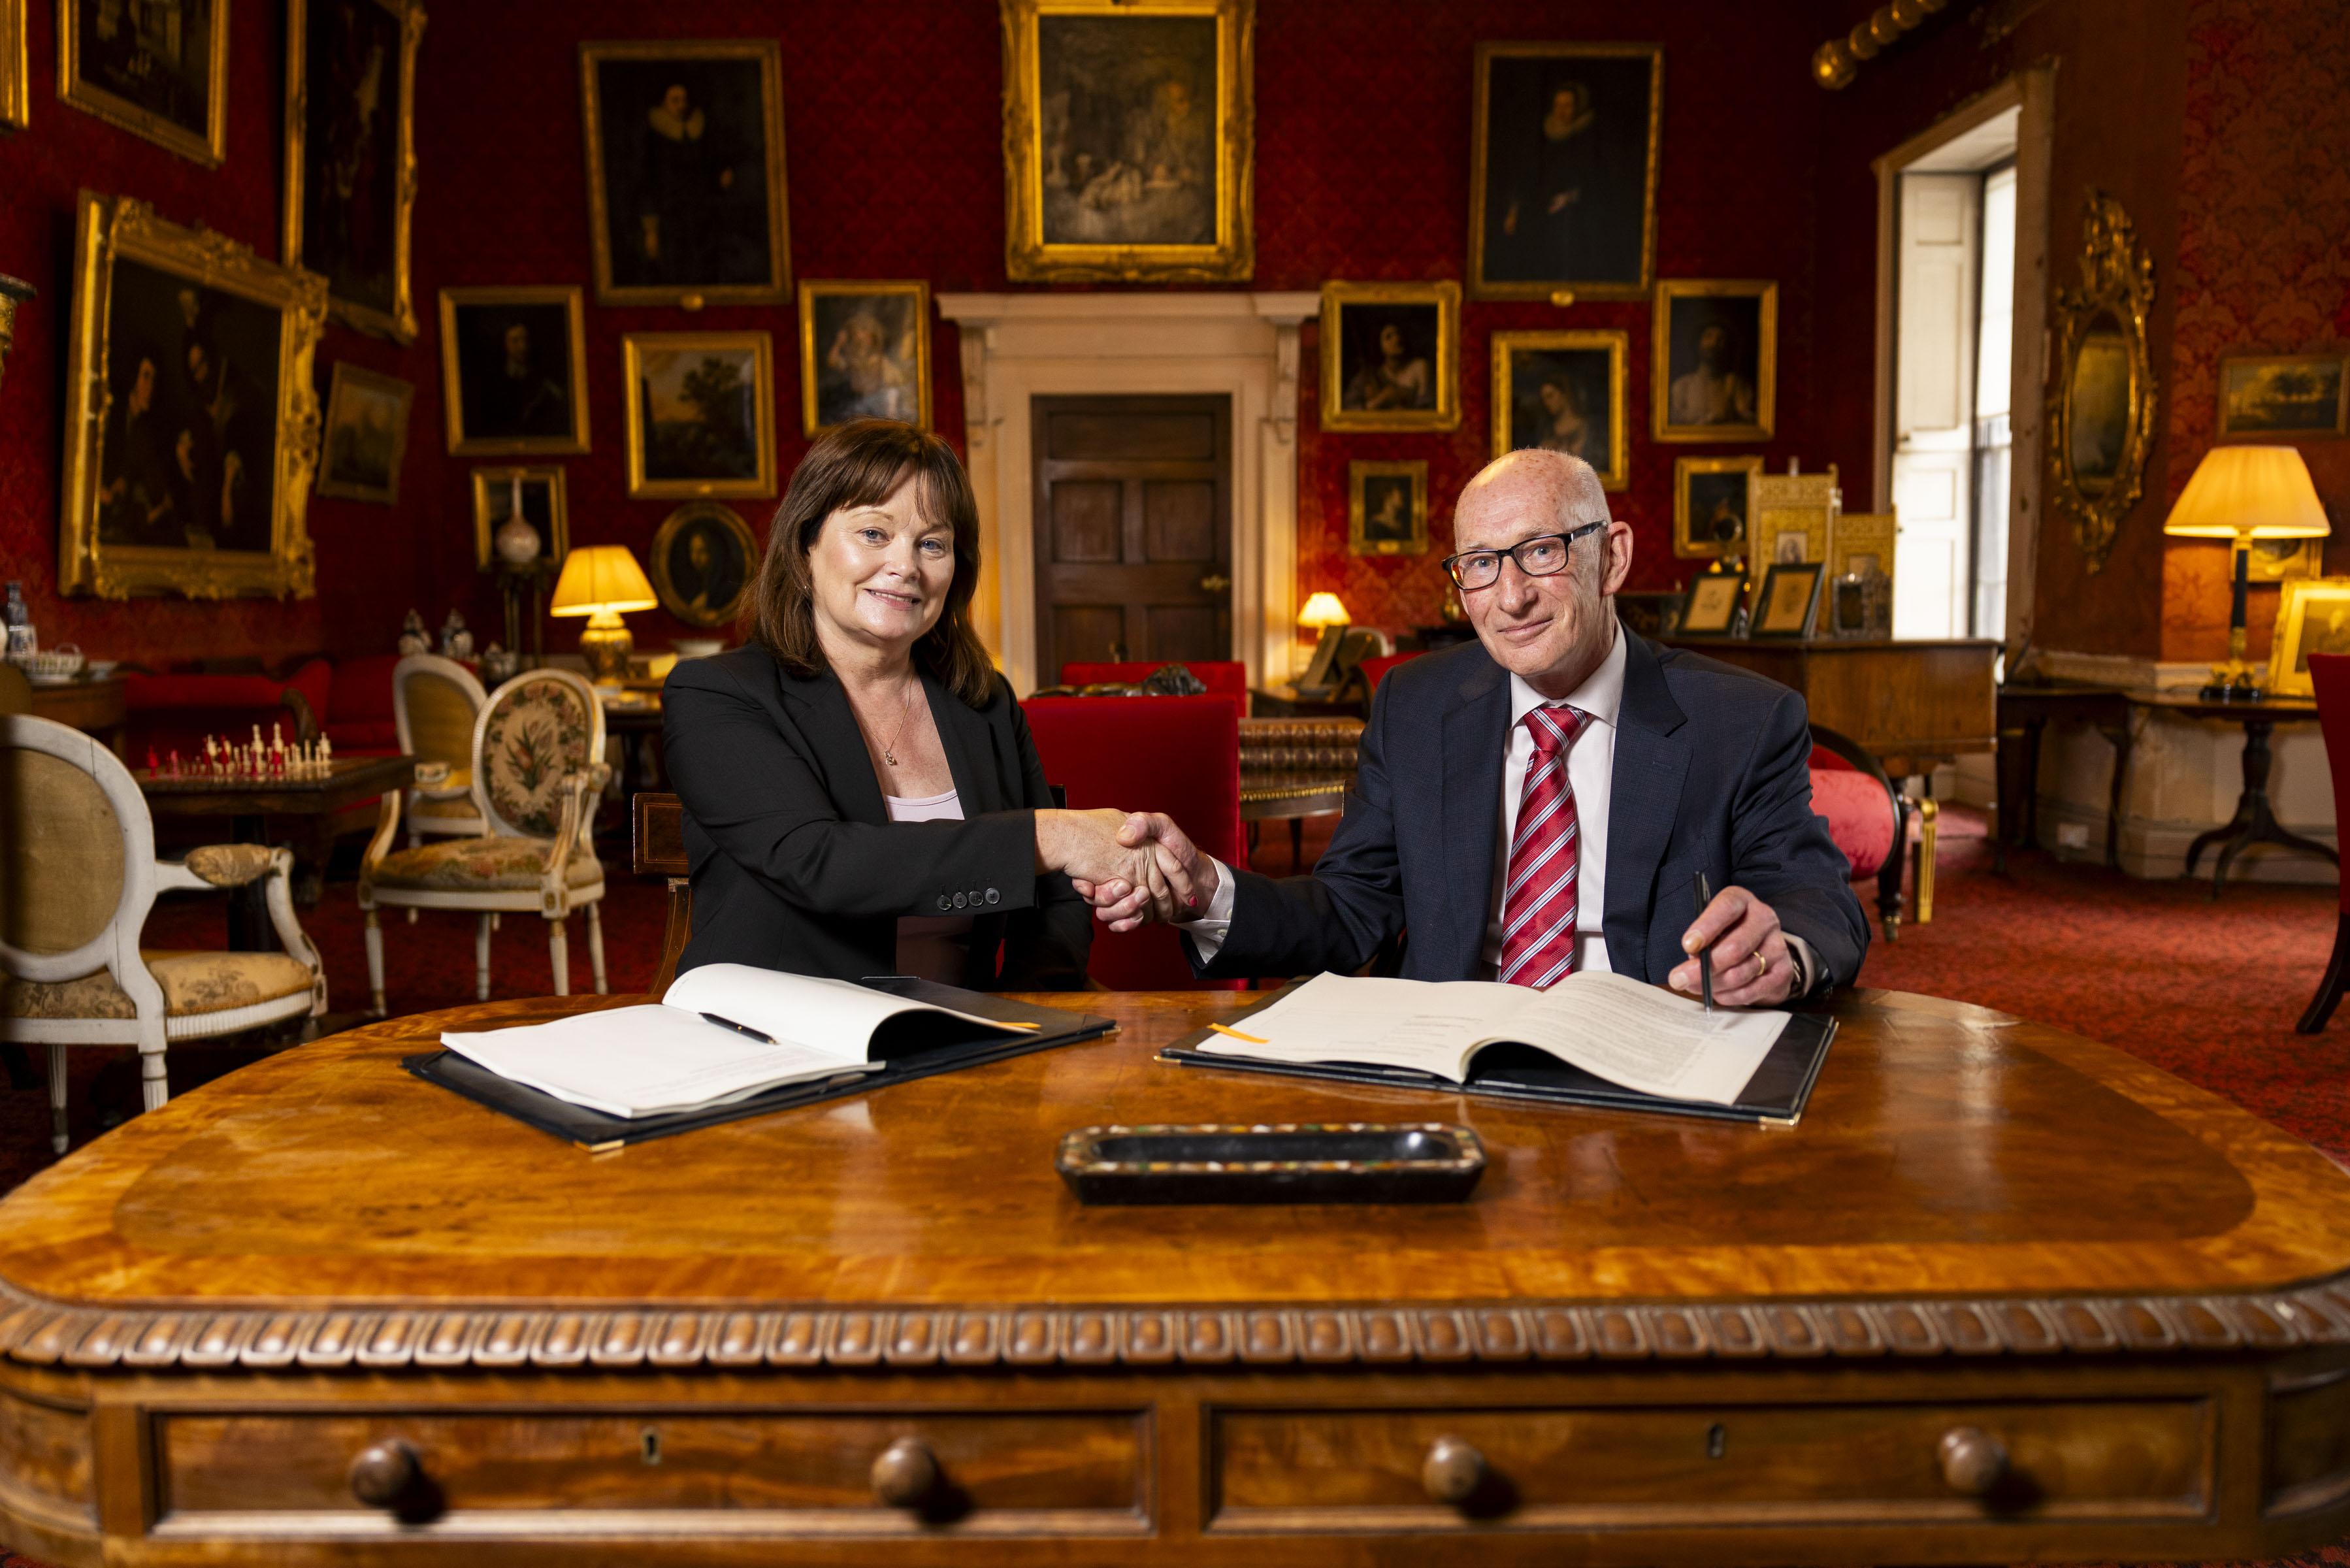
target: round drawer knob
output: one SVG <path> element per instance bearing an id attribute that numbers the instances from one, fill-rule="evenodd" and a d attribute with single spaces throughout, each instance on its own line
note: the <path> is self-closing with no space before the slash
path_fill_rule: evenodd
<path id="1" fill-rule="evenodd" d="M 940 1479 L 936 1459 L 927 1445 L 914 1438 L 901 1438 L 892 1442 L 874 1461 L 869 1477 L 876 1495 L 883 1504 L 894 1507 L 914 1507 L 931 1497 Z"/>
<path id="2" fill-rule="evenodd" d="M 373 1445 L 362 1451 L 351 1464 L 349 1474 L 350 1490 L 359 1501 L 370 1507 L 390 1508 L 400 1503 L 421 1477 L 421 1459 L 414 1449 L 401 1438 L 390 1438 Z"/>
<path id="3" fill-rule="evenodd" d="M 2007 1473 L 2009 1455 L 1997 1438 L 1977 1427 L 1956 1427 L 1944 1433 L 1938 1446 L 1938 1459 L 1942 1477 L 1954 1493 L 1981 1498 L 1994 1490 Z"/>
<path id="4" fill-rule="evenodd" d="M 1422 1466 L 1422 1481 L 1430 1499 L 1440 1503 L 1458 1504 L 1467 1501 L 1478 1489 L 1487 1471 L 1484 1458 L 1471 1444 L 1451 1436 L 1441 1436 L 1431 1444 Z"/>

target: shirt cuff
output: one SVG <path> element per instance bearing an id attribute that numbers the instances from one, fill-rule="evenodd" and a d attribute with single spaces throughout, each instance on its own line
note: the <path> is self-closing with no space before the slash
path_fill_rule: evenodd
<path id="1" fill-rule="evenodd" d="M 1808 982 L 1804 996 L 1819 990 L 1825 978 L 1816 953 L 1805 940 L 1783 929 L 1783 939 L 1796 956 Z M 1789 1001 L 1801 1001 L 1804 997 L 1790 996 Z"/>
<path id="2" fill-rule="evenodd" d="M 1206 910 L 1196 920 L 1181 923 L 1180 929 L 1190 938 L 1201 964 L 1212 963 L 1228 934 L 1235 902 L 1235 877 L 1228 866 L 1211 857 L 1203 857 L 1216 867 L 1218 882 Z"/>

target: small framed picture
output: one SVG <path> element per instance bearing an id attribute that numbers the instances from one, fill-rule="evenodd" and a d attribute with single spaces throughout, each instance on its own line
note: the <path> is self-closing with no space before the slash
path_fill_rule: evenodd
<path id="1" fill-rule="evenodd" d="M 1491 337 L 1492 450 L 1496 456 L 1516 450 L 1542 449 L 1583 458 L 1598 472 L 1604 489 L 1617 492 L 1628 486 L 1628 435 L 1625 417 L 1625 368 L 1629 335 L 1620 330 L 1496 331 Z"/>
<path id="2" fill-rule="evenodd" d="M 338 360 L 333 370 L 324 431 L 320 468 L 315 493 L 396 505 L 414 388 L 411 383 Z"/>
<path id="3" fill-rule="evenodd" d="M 1733 545 L 1742 556 L 1752 513 L 1753 481 L 1762 474 L 1762 459 L 1759 456 L 1720 458 L 1678 458 L 1675 462 L 1674 553 L 1679 557 L 1712 558 Z"/>
<path id="4" fill-rule="evenodd" d="M 2345 431 L 2345 405 L 2350 403 L 2350 361 L 2338 355 L 2222 358 L 2220 372 L 2219 434 L 2220 438 L 2340 434 Z"/>
<path id="5" fill-rule="evenodd" d="M 1358 556 L 1424 555 L 1429 547 L 1428 506 L 1428 462 L 1424 460 L 1395 462 L 1355 461 L 1348 465 L 1349 511 L 1349 554 Z"/>
<path id="6" fill-rule="evenodd" d="M 2251 581 L 2267 583 L 2322 576 L 2324 539 L 2303 538 L 2300 539 L 2254 539 L 2248 549 L 2248 575 Z"/>
<path id="7" fill-rule="evenodd" d="M 578 454 L 589 451 L 582 291 L 575 286 L 455 287 L 440 291 L 441 335 L 449 451 L 454 455 Z"/>
<path id="8" fill-rule="evenodd" d="M 803 281 L 799 288 L 800 358 L 804 432 L 812 437 L 847 421 L 868 418 L 896 420 L 931 430 L 930 367 L 930 297 L 927 281 Z"/>
<path id="9" fill-rule="evenodd" d="M 1325 283 L 1319 324 L 1322 363 L 1321 428 L 1331 431 L 1447 431 L 1458 428 L 1461 417 L 1458 390 L 1461 293 L 1459 284 L 1447 280 L 1430 283 Z"/>
<path id="10" fill-rule="evenodd" d="M 229 36 L 228 0 L 148 0 L 130 5 L 120 0 L 57 0 L 58 93 L 63 101 L 211 169 L 224 162 Z"/>
<path id="11" fill-rule="evenodd" d="M 681 620 L 699 627 L 730 626 L 738 617 L 759 565 L 758 545 L 747 524 L 733 509 L 716 502 L 696 501 L 681 506 L 663 521 L 655 535 L 650 557 L 653 585 L 661 606 Z"/>
<path id="12" fill-rule="evenodd" d="M 768 497 L 775 493 L 775 446 L 772 338 L 764 330 L 723 332 L 627 334 L 623 340 L 627 415 L 628 494 L 631 499 L 668 497 Z"/>
<path id="13" fill-rule="evenodd" d="M 567 510 L 565 470 L 559 466 L 475 468 L 472 475 L 478 570 L 490 570 L 496 562 L 496 532 L 514 514 L 518 496 L 523 518 L 540 537 L 536 561 L 558 568 L 568 551 Z"/>
<path id="14" fill-rule="evenodd" d="M 2350 653 L 2350 577 L 2323 577 L 2289 580 L 2283 584 L 2272 644 L 2268 684 L 2272 695 L 2310 697 L 2313 691 L 2308 667 L 2310 653 Z"/>
<path id="15" fill-rule="evenodd" d="M 1753 638 L 1799 639 L 1810 637 L 1826 567 L 1823 561 L 1770 565 L 1758 600 L 1751 634 Z"/>
<path id="16" fill-rule="evenodd" d="M 1773 282 L 1664 279 L 1657 283 L 1653 310 L 1652 432 L 1657 441 L 1718 441 L 1770 440 L 1775 421 L 1776 284 Z"/>
<path id="17" fill-rule="evenodd" d="M 1677 634 L 1687 636 L 1731 636 L 1744 595 L 1745 578 L 1735 573 L 1700 575 L 1691 581 L 1683 603 Z"/>

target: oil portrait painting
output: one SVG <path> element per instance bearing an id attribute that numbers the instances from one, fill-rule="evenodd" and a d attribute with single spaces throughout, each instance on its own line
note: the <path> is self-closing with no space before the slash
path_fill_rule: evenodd
<path id="1" fill-rule="evenodd" d="M 1509 331 L 1492 334 L 1493 454 L 1532 448 L 1583 458 L 1597 471 L 1606 490 L 1621 490 L 1628 483 L 1628 436 L 1624 419 L 1624 379 L 1628 335 L 1621 331 Z"/>
<path id="2" fill-rule="evenodd" d="M 582 292 L 574 286 L 453 287 L 441 291 L 443 392 L 451 452 L 457 454 L 578 453 L 588 450 Z"/>
<path id="3" fill-rule="evenodd" d="M 1651 281 L 1662 55 L 1652 46 L 1486 43 L 1477 48 L 1471 178 L 1471 288 L 1481 296 L 1544 297 L 1561 290 L 1603 298 L 1636 296 Z"/>
<path id="4" fill-rule="evenodd" d="M 60 70 L 59 95 L 64 101 L 212 168 L 224 161 L 229 0 L 58 0 Z"/>
<path id="5" fill-rule="evenodd" d="M 287 260 L 327 276 L 332 314 L 357 328 L 405 344 L 418 332 L 410 283 L 410 227 L 414 194 L 413 73 L 425 14 L 415 0 L 288 0 L 285 244 Z"/>

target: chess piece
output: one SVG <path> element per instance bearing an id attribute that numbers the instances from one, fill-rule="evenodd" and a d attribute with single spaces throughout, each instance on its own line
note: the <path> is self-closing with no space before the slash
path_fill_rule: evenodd
<path id="1" fill-rule="evenodd" d="M 420 614 L 412 607 L 406 616 L 398 641 L 398 651 L 404 657 L 427 653 L 432 650 L 431 640 Z"/>
<path id="2" fill-rule="evenodd" d="M 181 756 L 177 750 L 173 749 L 170 753 L 170 776 L 175 780 L 182 776 L 182 771 Z"/>
<path id="3" fill-rule="evenodd" d="M 453 607 L 449 612 L 441 632 L 441 652 L 443 657 L 459 661 L 469 659 L 473 654 L 474 640 L 461 613 Z"/>
<path id="4" fill-rule="evenodd" d="M 154 747 L 151 744 L 146 750 L 146 760 L 147 771 L 151 774 L 157 773 L 160 767 L 158 754 Z"/>
<path id="5" fill-rule="evenodd" d="M 333 763 L 331 740 L 322 735 L 318 740 L 319 756 L 319 763 L 322 777 L 331 773 Z"/>

